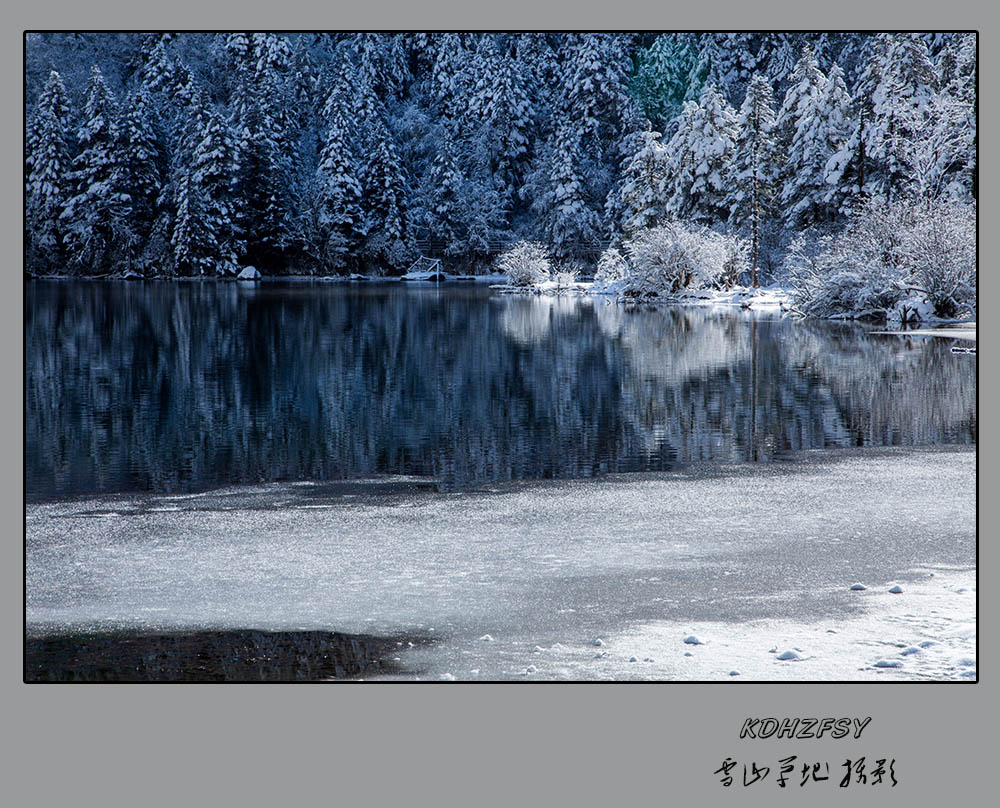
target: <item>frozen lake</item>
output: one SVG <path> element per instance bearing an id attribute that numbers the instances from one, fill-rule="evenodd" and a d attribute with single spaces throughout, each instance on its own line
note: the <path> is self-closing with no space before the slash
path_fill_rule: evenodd
<path id="1" fill-rule="evenodd" d="M 194 495 L 102 498 L 27 507 L 27 618 L 32 634 L 81 629 L 176 629 L 209 628 L 318 629 L 437 640 L 432 645 L 399 649 L 408 676 L 507 679 L 527 672 L 554 678 L 716 678 L 732 671 L 760 678 L 866 678 L 870 676 L 959 676 L 969 671 L 956 661 L 975 654 L 975 453 L 970 449 L 810 451 L 787 463 L 729 467 L 701 464 L 681 472 L 622 475 L 600 480 L 523 483 L 481 492 L 439 493 L 402 480 L 328 485 L 305 483 L 241 487 Z M 952 652 L 933 663 L 932 648 L 906 658 L 898 650 L 928 640 Z M 797 649 L 804 659 L 787 662 L 768 655 L 770 648 Z M 870 667 L 887 656 L 902 662 L 902 669 Z M 704 647 L 682 643 L 691 633 L 704 641 Z M 895 626 L 886 607 L 899 607 Z"/>
<path id="2" fill-rule="evenodd" d="M 312 284 L 212 285 L 35 283 L 26 288 L 26 618 L 32 636 L 80 630 L 310 629 L 415 639 L 398 647 L 398 675 L 404 678 L 753 679 L 965 678 L 975 677 L 976 441 L 975 358 L 950 354 L 946 341 L 868 334 L 858 327 L 808 324 L 730 310 L 626 309 L 602 301 L 496 297 L 481 288 L 413 289 Z"/>

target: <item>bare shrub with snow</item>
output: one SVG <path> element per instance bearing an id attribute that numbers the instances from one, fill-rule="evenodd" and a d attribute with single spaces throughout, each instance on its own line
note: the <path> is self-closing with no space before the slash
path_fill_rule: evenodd
<path id="1" fill-rule="evenodd" d="M 535 242 L 520 241 L 497 258 L 495 264 L 497 270 L 507 276 L 508 282 L 511 286 L 522 287 L 529 287 L 549 281 L 551 274 L 551 262 L 547 251 L 544 246 Z"/>
<path id="2" fill-rule="evenodd" d="M 625 279 L 624 292 L 627 296 L 640 297 L 677 293 L 687 289 L 712 288 L 729 288 L 735 285 L 741 272 L 746 268 L 747 246 L 744 240 L 732 235 L 723 235 L 705 228 L 695 228 L 676 222 L 672 222 L 642 231 L 625 244 L 630 266 Z"/>
<path id="3" fill-rule="evenodd" d="M 628 272 L 628 264 L 617 248 L 610 248 L 603 251 L 598 261 L 592 287 L 593 292 L 604 294 L 615 294 L 620 291 L 625 278 Z"/>
<path id="4" fill-rule="evenodd" d="M 951 318 L 975 312 L 977 278 L 975 207 L 957 202 L 904 199 L 888 204 L 881 200 L 868 201 L 842 233 L 820 239 L 812 250 L 803 238 L 794 241 L 784 264 L 796 289 L 795 302 L 802 313 L 819 317 L 915 320 L 931 317 Z"/>
<path id="5" fill-rule="evenodd" d="M 916 288 L 934 308 L 936 315 L 941 318 L 953 318 L 968 314 L 975 314 L 976 307 L 977 261 L 976 252 L 977 240 L 975 208 L 966 204 L 939 201 L 932 206 L 923 205 L 898 249 Z"/>
<path id="6" fill-rule="evenodd" d="M 557 266 L 553 275 L 557 290 L 564 290 L 575 285 L 581 273 L 580 266 L 572 262 L 564 262 Z"/>

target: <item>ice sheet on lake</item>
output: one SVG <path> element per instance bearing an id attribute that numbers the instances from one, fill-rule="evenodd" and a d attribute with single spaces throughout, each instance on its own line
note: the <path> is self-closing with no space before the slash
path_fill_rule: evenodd
<path id="1" fill-rule="evenodd" d="M 580 481 L 525 484 L 483 493 L 445 494 L 416 489 L 382 495 L 363 487 L 351 497 L 342 484 L 326 495 L 322 486 L 275 485 L 222 491 L 195 498 L 113 498 L 28 506 L 26 550 L 27 621 L 30 633 L 77 627 L 321 628 L 345 632 L 408 632 L 441 640 L 404 658 L 421 677 L 515 678 L 534 665 L 534 678 L 683 677 L 779 678 L 951 677 L 975 672 L 974 652 L 958 642 L 948 664 L 933 662 L 938 651 L 900 655 L 904 649 L 975 629 L 975 451 L 954 449 L 804 452 L 796 462 L 764 465 L 690 467 L 685 471 Z M 947 585 L 951 575 L 965 575 L 944 601 L 922 593 Z M 803 658 L 778 664 L 767 650 L 777 644 Z M 868 669 L 895 650 L 900 669 Z M 870 586 L 864 593 L 849 590 L 858 579 Z M 904 594 L 887 593 L 894 583 L 903 583 Z M 871 654 L 853 653 L 870 639 Z M 683 644 L 693 633 L 704 645 Z M 622 655 L 629 671 L 613 666 Z M 605 643 L 595 660 L 595 639 Z M 927 571 L 949 569 L 931 579 Z"/>

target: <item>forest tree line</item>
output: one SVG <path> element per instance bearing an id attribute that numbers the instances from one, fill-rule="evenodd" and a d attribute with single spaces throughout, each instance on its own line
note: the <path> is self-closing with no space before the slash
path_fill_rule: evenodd
<path id="1" fill-rule="evenodd" d="M 663 222 L 678 221 L 754 239 L 753 263 L 773 267 L 772 258 L 800 248 L 795 235 L 840 233 L 872 199 L 973 207 L 977 196 L 977 67 L 975 34 L 235 34 L 29 34 L 26 41 L 25 227 L 28 270 L 40 274 L 183 276 L 230 275 L 251 264 L 266 274 L 332 274 L 400 271 L 420 253 L 445 256 L 450 264 L 476 268 L 519 238 L 539 241 L 559 260 L 585 259 Z"/>

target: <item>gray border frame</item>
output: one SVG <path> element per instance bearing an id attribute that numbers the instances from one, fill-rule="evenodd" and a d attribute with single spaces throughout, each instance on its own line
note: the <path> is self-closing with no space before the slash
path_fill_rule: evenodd
<path id="1" fill-rule="evenodd" d="M 5 635 L 12 651 L 4 659 L 3 694 L 12 805 L 48 805 L 91 801 L 104 806 L 135 804 L 286 804 L 308 795 L 329 804 L 356 797 L 375 804 L 413 800 L 438 804 L 625 804 L 637 799 L 665 803 L 686 797 L 768 804 L 792 794 L 814 806 L 858 801 L 860 788 L 838 789 L 830 783 L 778 791 L 772 782 L 723 790 L 713 772 L 726 756 L 765 764 L 789 753 L 832 762 L 864 754 L 897 758 L 898 788 L 869 788 L 864 803 L 946 804 L 991 786 L 989 751 L 997 681 L 992 637 L 995 504 L 983 502 L 980 566 L 988 585 L 978 604 L 988 630 L 979 645 L 979 684 L 655 685 L 399 685 L 372 687 L 204 686 L 35 687 L 22 685 L 23 550 L 23 381 L 3 396 L 4 431 L 13 450 L 2 468 L 4 511 L 10 515 L 4 560 Z M 794 3 L 700 5 L 684 10 L 658 4 L 565 4 L 543 7 L 520 0 L 472 10 L 457 0 L 397 8 L 250 2 L 209 7 L 184 0 L 158 14 L 122 1 L 70 6 L 61 2 L 8 12 L 3 52 L 5 102 L 21 120 L 22 29 L 206 28 L 277 28 L 586 29 L 797 29 L 842 28 L 980 30 L 980 130 L 993 132 L 994 14 L 977 3 L 954 0 L 933 10 L 926 1 L 874 6 L 853 0 L 806 12 Z M 4 130 L 4 233 L 14 258 L 3 277 L 3 360 L 7 377 L 23 380 L 23 313 L 18 317 L 21 252 L 21 132 L 16 122 Z M 874 716 L 861 741 L 738 741 L 743 718 L 749 716 Z M 988 156 L 981 171 L 986 207 L 981 211 L 983 256 L 993 247 L 995 168 Z M 996 491 L 995 438 L 990 426 L 980 469 L 983 491 Z M 989 322 L 982 343 L 991 358 L 996 332 Z M 996 277 L 986 272 L 980 298 L 990 299 Z M 997 379 L 985 373 L 986 400 L 995 400 Z"/>

